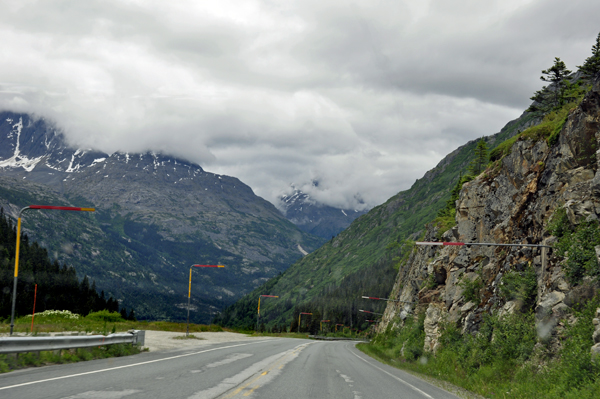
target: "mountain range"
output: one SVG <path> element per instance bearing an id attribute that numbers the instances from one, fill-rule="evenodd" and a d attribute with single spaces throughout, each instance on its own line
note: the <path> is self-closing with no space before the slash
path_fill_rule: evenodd
<path id="1" fill-rule="evenodd" d="M 32 204 L 85 206 L 97 208 L 93 215 L 51 211 L 27 211 L 23 217 L 24 232 L 44 246 L 61 262 L 74 266 L 80 276 L 87 275 L 94 279 L 98 288 L 118 299 L 128 308 L 134 308 L 138 318 L 183 319 L 185 315 L 189 269 L 192 264 L 223 264 L 227 268 L 218 270 L 197 270 L 194 277 L 192 319 L 198 322 L 208 322 L 216 312 L 287 268 L 296 260 L 320 246 L 324 240 L 300 230 L 267 201 L 255 195 L 250 187 L 233 177 L 206 172 L 197 164 L 156 152 L 134 154 L 121 152 L 108 153 L 69 146 L 62 132 L 49 121 L 26 114 L 2 112 L 0 116 L 0 203 L 7 215 L 15 218 L 22 207 Z"/>
<path id="2" fill-rule="evenodd" d="M 325 205 L 316 201 L 309 195 L 296 188 L 292 185 L 293 192 L 288 195 L 281 195 L 278 207 L 288 219 L 298 226 L 301 230 L 325 239 L 329 239 L 337 235 L 346 228 L 357 218 L 367 212 L 367 210 L 345 209 Z M 318 184 L 313 181 L 313 185 Z"/>

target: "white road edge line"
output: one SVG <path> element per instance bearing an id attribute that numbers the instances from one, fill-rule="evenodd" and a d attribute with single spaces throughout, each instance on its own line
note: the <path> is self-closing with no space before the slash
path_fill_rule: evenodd
<path id="1" fill-rule="evenodd" d="M 265 340 L 261 341 L 227 346 L 223 347 L 209 349 L 197 352 L 190 353 L 159 359 L 152 360 L 138 363 L 120 366 L 104 369 L 69 375 L 24 383 L 4 387 L 0 387 L 0 391 L 3 390 L 25 386 L 35 384 L 52 381 L 69 378 L 99 373 L 109 371 L 137 366 L 185 357 L 200 354 L 217 350 L 243 346 L 271 341 L 273 340 Z"/>
<path id="2" fill-rule="evenodd" d="M 434 399 L 433 397 L 409 383 L 396 376 L 381 368 L 363 358 L 356 354 L 346 347 L 351 354 L 352 354 L 361 360 L 369 364 L 373 367 L 379 370 L 392 377 L 408 386 L 414 390 L 429 398 Z"/>

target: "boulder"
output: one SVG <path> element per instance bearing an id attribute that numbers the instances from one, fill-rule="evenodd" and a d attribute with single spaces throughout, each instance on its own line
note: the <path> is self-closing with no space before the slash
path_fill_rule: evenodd
<path id="1" fill-rule="evenodd" d="M 553 291 L 541 297 L 542 299 L 538 304 L 535 311 L 536 313 L 536 318 L 540 320 L 545 318 L 551 314 L 554 307 L 560 303 L 565 299 L 565 294 L 559 291 Z"/>
<path id="2" fill-rule="evenodd" d="M 439 304 L 435 304 L 431 303 L 428 307 L 426 313 L 424 324 L 425 339 L 424 346 L 424 350 L 427 352 L 435 352 L 439 346 L 439 338 L 440 334 L 439 329 L 439 324 L 442 320 L 444 312 L 443 311 Z"/>
<path id="3" fill-rule="evenodd" d="M 592 360 L 594 361 L 598 361 L 600 358 L 600 343 L 598 343 L 591 347 L 591 352 Z"/>

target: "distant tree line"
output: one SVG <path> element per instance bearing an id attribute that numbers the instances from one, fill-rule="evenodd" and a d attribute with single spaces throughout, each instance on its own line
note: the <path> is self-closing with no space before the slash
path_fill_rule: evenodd
<path id="1" fill-rule="evenodd" d="M 387 302 L 362 299 L 362 295 L 378 297 L 387 297 L 392 290 L 400 262 L 400 256 L 405 249 L 399 244 L 390 246 L 386 251 L 386 256 L 371 266 L 348 275 L 339 282 L 330 284 L 319 293 L 309 298 L 302 295 L 296 297 L 283 295 L 276 303 L 275 307 L 270 307 L 268 311 L 261 311 L 260 331 L 282 332 L 298 330 L 298 317 L 300 312 L 313 313 L 302 317 L 300 331 L 315 334 L 319 331 L 321 320 L 328 319 L 332 321 L 325 324 L 324 331 L 333 331 L 336 324 L 343 324 L 347 327 L 362 330 L 368 329 L 372 324 L 366 320 L 381 318 L 380 316 L 358 312 L 361 309 L 381 313 L 385 310 Z M 274 291 L 283 273 L 273 278 L 256 290 L 242 298 L 215 317 L 213 323 L 228 327 L 252 330 L 256 329 L 258 296 L 262 294 L 282 294 Z"/>
<path id="2" fill-rule="evenodd" d="M 135 315 L 133 309 L 128 313 L 124 307 L 119 310 L 119 302 L 110 296 L 106 298 L 104 291 L 98 292 L 94 281 L 90 282 L 86 275 L 80 282 L 77 277 L 75 269 L 66 265 L 60 265 L 57 260 L 52 261 L 49 257 L 46 249 L 39 246 L 37 242 L 30 242 L 27 234 L 21 234 L 16 310 L 16 316 L 32 314 L 35 287 L 37 283 L 36 313 L 46 310 L 68 310 L 74 313 L 84 315 L 105 309 L 111 312 L 120 312 L 125 319 L 135 320 Z M 14 276 L 14 267 L 16 248 L 16 228 L 11 219 L 4 214 L 4 209 L 0 207 L 0 319 L 10 317 Z"/>

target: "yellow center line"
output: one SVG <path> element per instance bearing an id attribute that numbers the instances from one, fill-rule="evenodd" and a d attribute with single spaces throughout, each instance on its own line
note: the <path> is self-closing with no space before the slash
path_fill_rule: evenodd
<path id="1" fill-rule="evenodd" d="M 254 379 L 236 389 L 232 394 L 223 397 L 223 399 L 226 399 L 234 397 L 249 386 L 257 381 L 265 375 L 277 365 L 282 361 L 294 353 L 292 351 L 276 361 L 270 368 L 254 378 Z M 247 394 L 249 394 L 255 389 L 259 387 L 261 385 L 257 385 Z M 249 396 L 245 394 L 244 396 Z"/>

